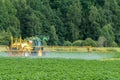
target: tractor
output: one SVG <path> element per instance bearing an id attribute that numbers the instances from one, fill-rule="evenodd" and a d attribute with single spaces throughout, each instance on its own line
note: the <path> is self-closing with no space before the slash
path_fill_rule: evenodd
<path id="1" fill-rule="evenodd" d="M 11 39 L 11 44 L 9 49 L 10 55 L 15 56 L 43 56 L 44 54 L 43 50 L 44 50 L 43 42 L 48 40 L 50 38 L 43 36 L 39 36 L 41 37 L 33 36 L 35 37 L 30 37 L 23 40 L 22 40 L 21 36 L 18 40 L 17 38 L 15 39 L 14 40 L 12 36 Z"/>

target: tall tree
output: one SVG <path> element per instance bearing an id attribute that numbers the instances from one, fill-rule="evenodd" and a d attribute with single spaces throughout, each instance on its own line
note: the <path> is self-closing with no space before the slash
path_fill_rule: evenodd
<path id="1" fill-rule="evenodd" d="M 79 39 L 80 37 L 80 33 L 79 35 L 80 31 L 79 26 L 80 26 L 81 22 L 81 16 L 82 10 L 81 12 L 82 7 L 80 1 L 78 0 L 73 0 L 75 1 L 72 0 L 70 5 L 68 7 L 66 15 L 66 25 L 68 32 L 66 36 L 67 36 L 69 40 L 73 41 Z"/>
<path id="2" fill-rule="evenodd" d="M 57 45 L 58 43 L 58 35 L 57 37 L 55 26 L 51 26 L 50 29 L 50 36 L 49 34 L 50 39 L 48 44 L 51 45 Z"/>
<path id="3" fill-rule="evenodd" d="M 92 6 L 90 8 L 89 17 L 88 18 L 90 22 L 89 25 L 89 35 L 88 33 L 89 37 L 90 37 L 96 40 L 97 40 L 100 35 L 101 23 L 100 25 L 101 21 L 100 18 L 101 16 L 99 11 L 100 10 L 96 8 L 98 7 Z"/>
<path id="4" fill-rule="evenodd" d="M 1 16 L 0 20 L 1 18 L 0 23 L 1 21 L 0 27 L 1 25 L 1 30 L 9 31 L 13 34 L 12 35 L 17 37 L 20 33 L 20 23 L 18 19 L 15 15 L 16 15 L 16 10 L 14 6 L 13 5 L 10 0 L 2 0 L 0 1 L 1 7 L 0 8 L 3 8 L 1 9 L 0 10 L 1 14 L 0 18 Z"/>
<path id="5" fill-rule="evenodd" d="M 109 24 L 106 25 L 102 28 L 101 35 L 105 37 L 106 39 L 106 40 L 105 46 L 109 47 L 107 46 L 112 46 L 112 42 L 113 43 L 115 39 L 115 35 L 113 31 L 113 27 Z"/>
<path id="6" fill-rule="evenodd" d="M 21 31 L 21 35 L 22 33 L 23 38 L 31 36 L 33 36 L 41 34 L 41 27 L 40 29 L 41 25 L 39 22 L 39 17 L 38 19 L 35 13 L 34 15 L 34 10 L 28 5 L 27 4 L 26 0 L 19 0 L 17 1 L 16 1 L 14 5 L 15 5 L 16 9 L 18 10 L 17 15 L 20 21 Z"/>

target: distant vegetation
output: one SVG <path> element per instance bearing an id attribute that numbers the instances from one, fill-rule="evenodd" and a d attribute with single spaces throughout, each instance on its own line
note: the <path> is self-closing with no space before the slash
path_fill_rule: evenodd
<path id="1" fill-rule="evenodd" d="M 85 45 L 98 46 L 103 47 L 120 46 L 120 0 L 0 0 L 0 44 L 9 44 L 9 39 L 10 35 L 14 36 L 15 37 L 19 37 L 21 34 L 23 39 L 27 37 L 38 35 L 46 35 L 50 37 L 49 41 L 46 43 L 49 45 L 67 45 L 65 46 L 71 45 L 75 45 L 80 46 Z"/>

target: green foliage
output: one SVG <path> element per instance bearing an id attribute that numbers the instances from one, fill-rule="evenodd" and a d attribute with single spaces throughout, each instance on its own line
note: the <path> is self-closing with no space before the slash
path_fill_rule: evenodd
<path id="1" fill-rule="evenodd" d="M 98 43 L 98 47 L 104 47 L 106 39 L 105 37 L 101 36 L 98 38 L 97 45 Z"/>
<path id="2" fill-rule="evenodd" d="M 57 37 L 55 26 L 51 26 L 50 29 L 50 35 L 49 33 L 50 39 L 48 44 L 51 45 L 57 45 L 58 41 L 58 35 Z"/>
<path id="3" fill-rule="evenodd" d="M 80 33 L 79 35 L 80 29 L 79 31 L 79 26 L 81 22 L 81 20 L 82 14 L 81 16 L 82 10 L 81 12 L 82 7 L 80 1 L 78 0 L 72 0 L 68 2 L 70 4 L 66 6 L 67 8 L 66 19 L 65 22 L 67 27 L 68 25 L 67 30 L 68 28 L 68 33 L 66 33 L 66 36 L 70 36 L 68 38 L 71 40 L 69 41 L 74 41 L 80 38 Z"/>
<path id="4" fill-rule="evenodd" d="M 64 41 L 63 47 L 64 46 L 71 46 L 73 44 L 69 41 Z"/>
<path id="5" fill-rule="evenodd" d="M 111 45 L 113 47 L 118 47 L 118 45 L 114 40 Z"/>
<path id="6" fill-rule="evenodd" d="M 75 46 L 82 46 L 82 42 L 84 41 L 81 40 L 78 40 L 74 41 L 72 45 Z"/>
<path id="7" fill-rule="evenodd" d="M 80 39 L 83 40 L 87 38 L 91 38 L 95 40 L 97 40 L 102 36 L 106 38 L 106 40 L 104 43 L 100 44 L 100 40 L 98 45 L 100 46 L 104 46 L 109 47 L 107 46 L 112 46 L 112 42 L 116 41 L 119 46 L 120 44 L 120 37 L 119 39 L 120 33 L 120 5 L 120 1 L 118 0 L 0 0 L 0 30 L 9 32 L 15 37 L 17 37 L 21 35 L 23 39 L 27 37 L 29 37 L 37 35 L 41 35 L 41 34 L 50 36 L 50 40 L 48 41 L 48 45 L 63 45 L 64 41 L 69 41 L 73 42 Z M 55 26 L 53 27 L 50 26 Z"/>
<path id="8" fill-rule="evenodd" d="M 15 80 L 13 79 L 20 80 L 54 80 L 64 80 L 62 79 L 70 80 L 74 80 L 72 79 L 78 80 L 76 79 L 83 80 L 119 80 L 120 78 L 120 72 L 119 74 L 120 68 L 120 62 L 118 61 L 104 61 L 90 60 L 84 61 L 86 60 L 72 59 L 55 59 L 31 58 L 1 58 L 0 56 L 0 65 L 1 63 L 0 70 L 0 79 L 3 80 Z"/>
<path id="9" fill-rule="evenodd" d="M 10 39 L 11 33 L 10 32 L 6 32 L 4 31 L 0 33 L 0 45 L 10 45 Z"/>
<path id="10" fill-rule="evenodd" d="M 84 46 L 93 46 L 93 47 L 97 46 L 97 43 L 93 40 L 90 38 L 88 38 L 81 43 L 83 47 Z"/>
<path id="11" fill-rule="evenodd" d="M 115 35 L 113 31 L 113 27 L 109 24 L 106 25 L 102 28 L 101 35 L 105 37 L 106 39 L 105 46 L 112 46 L 112 42 L 115 40 Z"/>
<path id="12" fill-rule="evenodd" d="M 43 45 L 46 46 L 47 46 L 47 42 L 45 41 L 43 41 Z"/>

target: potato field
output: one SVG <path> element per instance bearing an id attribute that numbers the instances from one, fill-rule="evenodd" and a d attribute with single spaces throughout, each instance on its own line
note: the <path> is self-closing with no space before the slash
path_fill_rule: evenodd
<path id="1" fill-rule="evenodd" d="M 0 57 L 0 80 L 120 80 L 120 61 L 118 60 L 86 60 L 82 59 L 60 58 L 51 58 L 27 57 Z M 118 56 L 114 56 L 114 57 L 118 57 L 119 53 L 116 53 Z"/>

